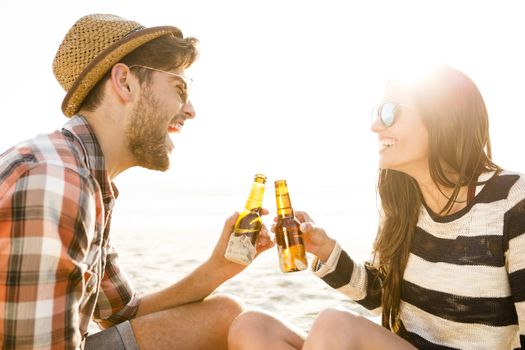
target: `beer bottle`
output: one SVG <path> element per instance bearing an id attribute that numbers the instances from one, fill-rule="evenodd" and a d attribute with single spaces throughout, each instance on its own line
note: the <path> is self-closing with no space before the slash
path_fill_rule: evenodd
<path id="1" fill-rule="evenodd" d="M 282 272 L 291 272 L 305 270 L 308 266 L 303 240 L 302 233 L 299 228 L 300 222 L 295 218 L 291 203 L 287 186 L 286 180 L 277 180 L 275 183 L 275 190 L 277 209 L 278 220 L 275 229 L 275 233 L 279 259 L 280 268 Z"/>
<path id="2" fill-rule="evenodd" d="M 233 262 L 245 265 L 249 265 L 254 258 L 256 253 L 256 245 L 262 225 L 262 220 L 260 215 L 266 180 L 266 176 L 261 174 L 256 174 L 249 196 L 244 209 L 240 213 L 235 225 L 234 230 L 230 236 L 225 255 L 225 258 Z"/>

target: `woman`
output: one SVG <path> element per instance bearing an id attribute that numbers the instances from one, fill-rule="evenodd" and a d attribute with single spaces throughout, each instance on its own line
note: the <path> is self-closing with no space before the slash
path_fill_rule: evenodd
<path id="1" fill-rule="evenodd" d="M 476 85 L 464 74 L 450 67 L 439 67 L 414 82 L 395 80 L 387 85 L 382 103 L 375 112 L 372 130 L 378 135 L 380 146 L 380 168 L 378 186 L 381 208 L 381 222 L 374 245 L 372 261 L 362 264 L 353 261 L 324 230 L 316 226 L 306 213 L 297 212 L 305 238 L 306 250 L 317 256 L 312 267 L 316 275 L 366 308 L 382 313 L 382 326 L 344 310 L 328 309 L 319 314 L 307 336 L 273 316 L 255 312 L 244 313 L 234 322 L 229 337 L 231 348 L 270 349 L 438 349 L 512 349 L 525 347 L 525 177 L 501 169 L 491 161 L 491 154 L 487 113 L 483 99 Z"/>

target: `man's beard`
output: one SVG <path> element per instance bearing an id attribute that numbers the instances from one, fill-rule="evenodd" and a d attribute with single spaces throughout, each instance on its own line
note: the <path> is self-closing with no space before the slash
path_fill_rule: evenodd
<path id="1" fill-rule="evenodd" d="M 128 142 L 128 148 L 130 153 L 139 166 L 154 170 L 166 171 L 169 167 L 169 161 L 167 132 L 166 117 L 161 114 L 161 103 L 153 97 L 149 89 L 145 89 L 144 92 L 132 113 L 131 119 L 126 131 Z"/>

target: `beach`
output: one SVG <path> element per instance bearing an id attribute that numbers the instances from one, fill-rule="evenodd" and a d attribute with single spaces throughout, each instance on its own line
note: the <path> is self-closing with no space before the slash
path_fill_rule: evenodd
<path id="1" fill-rule="evenodd" d="M 182 278 L 208 258 L 220 234 L 224 221 L 233 211 L 241 209 L 249 190 L 249 186 L 219 187 L 171 185 L 148 180 L 148 186 L 142 186 L 132 181 L 119 186 L 120 193 L 112 218 L 112 243 L 118 250 L 121 261 L 136 289 L 143 293 L 158 290 Z M 307 332 L 318 312 L 328 307 L 343 307 L 371 317 L 367 311 L 324 283 L 309 270 L 285 274 L 279 270 L 276 247 L 261 254 L 240 274 L 220 286 L 215 292 L 230 294 L 241 299 L 248 308 L 266 310 L 287 319 Z M 362 261 L 369 256 L 376 225 L 374 192 L 362 187 L 362 193 L 356 193 L 356 189 L 337 185 L 313 190 L 297 186 L 291 194 L 294 207 L 306 210 L 313 216 L 319 226 L 323 226 L 356 261 Z M 271 212 L 264 218 L 265 225 L 270 226 L 275 212 L 273 184 L 267 186 L 264 204 Z M 368 198 L 352 208 L 348 207 L 348 198 L 361 198 Z M 309 264 L 314 256 L 308 255 Z"/>

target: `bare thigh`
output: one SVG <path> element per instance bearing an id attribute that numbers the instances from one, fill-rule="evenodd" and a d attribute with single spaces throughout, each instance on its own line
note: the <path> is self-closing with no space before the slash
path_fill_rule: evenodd
<path id="1" fill-rule="evenodd" d="M 413 346 L 400 337 L 381 326 L 364 317 L 342 309 L 327 309 L 320 313 L 315 320 L 307 337 L 303 348 L 304 350 L 327 349 L 335 350 L 342 349 L 368 349 L 372 350 L 377 349 L 381 350 L 386 349 L 415 349 Z"/>
<path id="2" fill-rule="evenodd" d="M 306 336 L 305 332 L 300 329 L 291 323 L 269 313 L 260 311 L 245 311 L 236 318 L 230 330 L 229 339 L 229 350 L 236 350 L 246 349 L 253 350 L 284 350 L 301 349 Z"/>
<path id="3" fill-rule="evenodd" d="M 230 325 L 235 317 L 242 312 L 242 307 L 232 298 L 225 296 L 212 296 L 200 302 L 185 305 L 136 318 L 130 322 L 138 344 L 142 350 L 155 349 L 159 350 L 164 349 L 227 349 L 227 337 Z"/>

